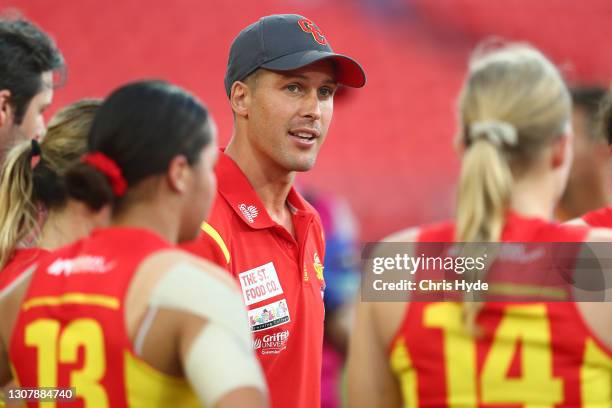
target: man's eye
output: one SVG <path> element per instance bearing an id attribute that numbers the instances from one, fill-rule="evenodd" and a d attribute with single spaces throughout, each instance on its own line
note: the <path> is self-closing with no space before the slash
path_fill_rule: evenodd
<path id="1" fill-rule="evenodd" d="M 319 90 L 320 95 L 325 97 L 329 97 L 333 95 L 335 90 L 331 88 L 327 87 L 324 87 Z"/>
<path id="2" fill-rule="evenodd" d="M 299 86 L 295 84 L 291 84 L 286 87 L 286 88 L 288 91 L 294 93 L 299 91 Z"/>

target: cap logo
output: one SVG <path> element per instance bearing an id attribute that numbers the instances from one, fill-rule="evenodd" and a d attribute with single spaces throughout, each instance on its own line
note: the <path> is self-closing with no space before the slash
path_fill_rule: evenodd
<path id="1" fill-rule="evenodd" d="M 322 45 L 326 45 L 327 41 L 324 35 L 318 27 L 311 20 L 303 18 L 305 19 L 299 19 L 298 24 L 303 31 L 311 34 L 316 42 Z"/>

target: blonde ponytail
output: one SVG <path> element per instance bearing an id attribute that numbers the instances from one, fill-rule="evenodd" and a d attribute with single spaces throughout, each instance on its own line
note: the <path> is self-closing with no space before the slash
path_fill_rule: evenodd
<path id="1" fill-rule="evenodd" d="M 474 123 L 468 133 L 471 144 L 463 156 L 459 185 L 458 194 L 456 240 L 462 242 L 494 242 L 499 240 L 504 223 L 504 216 L 510 202 L 513 178 L 511 170 L 502 150 L 505 146 L 511 146 L 516 145 L 518 137 L 514 128 L 509 124 L 500 122 L 490 121 Z"/>
<path id="2" fill-rule="evenodd" d="M 501 238 L 511 200 L 513 180 L 523 169 L 529 166 L 540 150 L 564 134 L 570 120 L 571 100 L 566 86 L 554 65 L 535 49 L 525 44 L 510 44 L 493 50 L 477 49 L 470 63 L 469 71 L 459 101 L 461 129 L 460 138 L 465 149 L 463 157 L 458 191 L 455 240 L 459 242 L 484 243 L 498 242 Z M 470 334 L 477 335 L 479 331 L 475 320 L 483 304 L 465 295 L 463 305 L 464 326 Z M 495 258 L 495 254 L 487 253 L 488 265 L 483 271 L 469 271 L 467 278 L 483 280 L 488 267 Z M 485 247 L 469 246 L 469 256 L 478 256 L 483 254 Z"/>
<path id="3" fill-rule="evenodd" d="M 5 267 L 16 247 L 30 237 L 37 238 L 40 232 L 39 217 L 39 210 L 43 208 L 49 211 L 54 211 L 64 207 L 68 198 L 64 180 L 65 173 L 72 165 L 76 164 L 87 149 L 87 137 L 91 124 L 102 101 L 98 99 L 83 99 L 60 110 L 50 121 L 46 136 L 39 146 L 36 142 L 25 142 L 15 147 L 9 153 L 0 174 L 0 271 Z M 39 155 L 36 166 L 31 166 L 32 156 Z"/>
<path id="4" fill-rule="evenodd" d="M 495 242 L 500 239 L 505 220 L 505 215 L 510 203 L 513 179 L 512 173 L 502 150 L 504 142 L 499 133 L 494 130 L 497 125 L 482 128 L 479 122 L 472 127 L 470 136 L 474 141 L 463 157 L 458 190 L 457 221 L 456 226 L 456 242 Z M 475 302 L 473 298 L 464 297 L 463 307 L 463 317 L 466 330 L 473 335 L 479 335 L 479 330 L 476 324 L 476 318 L 483 304 L 479 302 Z M 481 271 L 471 270 L 466 272 L 466 278 L 472 281 L 484 279 L 493 254 L 487 254 L 487 268 Z M 487 249 L 471 245 L 463 255 L 474 259 L 483 256 Z"/>
<path id="5" fill-rule="evenodd" d="M 36 230 L 37 224 L 37 211 L 36 204 L 32 202 L 33 184 L 33 174 L 30 165 L 32 154 L 32 146 L 30 142 L 24 142 L 10 151 L 4 164 L 0 178 L 0 270 L 6 265 L 17 245 L 24 240 L 29 233 Z"/>

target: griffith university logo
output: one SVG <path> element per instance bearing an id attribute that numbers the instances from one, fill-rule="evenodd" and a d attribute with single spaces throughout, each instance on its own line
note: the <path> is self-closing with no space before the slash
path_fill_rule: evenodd
<path id="1" fill-rule="evenodd" d="M 239 209 L 242 213 L 249 223 L 254 223 L 255 219 L 258 215 L 258 209 L 253 205 L 246 206 L 244 203 L 239 205 Z"/>

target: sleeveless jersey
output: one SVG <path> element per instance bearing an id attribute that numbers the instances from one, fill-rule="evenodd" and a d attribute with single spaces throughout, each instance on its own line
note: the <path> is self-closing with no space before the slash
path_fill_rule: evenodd
<path id="1" fill-rule="evenodd" d="M 476 319 L 482 335 L 476 336 L 468 334 L 463 327 L 461 302 L 413 302 L 409 304 L 402 323 L 390 347 L 390 365 L 400 385 L 404 402 L 411 407 L 608 407 L 612 401 L 612 351 L 601 342 L 587 326 L 573 302 L 502 301 L 484 303 Z M 502 234 L 502 242 L 584 242 L 587 228 L 563 226 L 510 214 Z M 454 238 L 454 224 L 446 223 L 421 230 L 418 242 L 452 242 Z"/>
<path id="2" fill-rule="evenodd" d="M 77 401 L 58 402 L 52 405 L 29 402 L 28 407 L 112 408 L 133 407 L 200 407 L 198 401 L 185 379 L 172 377 L 158 371 L 136 356 L 127 332 L 125 318 L 125 297 L 134 273 L 140 263 L 150 254 L 172 246 L 160 237 L 146 230 L 127 228 L 110 228 L 96 231 L 91 236 L 52 253 L 43 260 L 35 272 L 25 297 L 10 341 L 9 355 L 19 387 L 74 387 Z"/>

